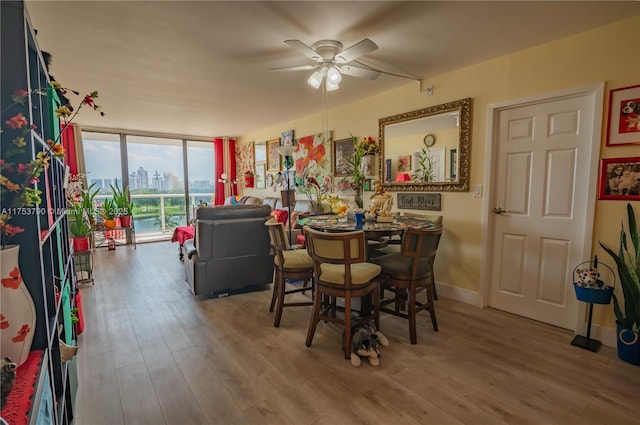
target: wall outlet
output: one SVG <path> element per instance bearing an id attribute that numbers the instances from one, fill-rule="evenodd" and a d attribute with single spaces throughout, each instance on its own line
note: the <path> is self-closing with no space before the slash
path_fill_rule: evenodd
<path id="1" fill-rule="evenodd" d="M 473 188 L 473 197 L 476 198 L 481 198 L 482 196 L 482 185 L 474 185 Z"/>

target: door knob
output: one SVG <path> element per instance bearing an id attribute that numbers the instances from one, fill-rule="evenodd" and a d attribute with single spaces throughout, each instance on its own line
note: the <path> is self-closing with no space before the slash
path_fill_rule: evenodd
<path id="1" fill-rule="evenodd" d="M 500 207 L 495 207 L 493 210 L 494 213 L 498 215 L 499 215 L 505 212 L 505 210 L 504 210 Z"/>

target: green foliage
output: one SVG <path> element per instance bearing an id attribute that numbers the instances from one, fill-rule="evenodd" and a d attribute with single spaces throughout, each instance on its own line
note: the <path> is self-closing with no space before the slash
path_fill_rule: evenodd
<path id="1" fill-rule="evenodd" d="M 179 224 L 175 220 L 173 216 L 169 215 L 165 215 L 165 229 L 172 229 L 176 228 Z M 157 216 L 154 221 L 154 225 L 160 229 L 162 229 L 162 225 L 161 218 Z"/>
<path id="2" fill-rule="evenodd" d="M 418 164 L 415 171 L 412 175 L 412 180 L 419 182 L 430 182 L 434 180 L 434 166 L 433 159 L 431 158 L 429 149 L 427 147 L 423 147 L 420 154 L 418 154 Z"/>
<path id="3" fill-rule="evenodd" d="M 122 190 L 119 187 L 117 178 L 115 182 L 115 188 L 112 184 L 111 187 L 113 194 L 113 200 L 118 210 L 116 214 L 118 216 L 124 216 L 133 214 L 133 208 L 134 204 L 130 201 L 130 197 L 129 186 L 128 186 Z"/>
<path id="4" fill-rule="evenodd" d="M 117 205 L 113 199 L 106 199 L 103 201 L 102 208 L 102 214 L 105 220 L 114 220 L 118 209 Z"/>
<path id="5" fill-rule="evenodd" d="M 93 230 L 93 226 L 90 221 L 90 210 L 85 209 L 82 204 L 79 203 L 69 208 L 68 212 L 69 218 L 69 232 L 72 237 L 86 237 L 90 235 Z"/>
<path id="6" fill-rule="evenodd" d="M 616 316 L 616 321 L 619 325 L 636 332 L 640 332 L 640 250 L 639 244 L 640 238 L 634 212 L 631 203 L 627 203 L 627 208 L 629 235 L 634 253 L 630 251 L 624 226 L 624 222 L 621 226 L 619 249 L 617 253 L 600 242 L 600 246 L 615 260 L 620 280 L 620 284 L 624 298 L 624 314 L 621 308 L 621 304 L 614 293 L 614 312 Z"/>

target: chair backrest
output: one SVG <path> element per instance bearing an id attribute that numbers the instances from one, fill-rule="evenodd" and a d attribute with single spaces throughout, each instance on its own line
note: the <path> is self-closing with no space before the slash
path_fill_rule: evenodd
<path id="1" fill-rule="evenodd" d="M 409 217 L 419 218 L 428 220 L 433 222 L 437 225 L 441 225 L 443 222 L 443 216 L 441 215 L 433 215 L 421 214 L 408 212 L 404 212 L 403 211 L 402 216 Z"/>
<path id="2" fill-rule="evenodd" d="M 317 231 L 306 226 L 304 229 L 307 249 L 314 262 L 314 268 L 315 274 L 320 281 L 324 280 L 322 266 L 323 263 L 344 265 L 344 273 L 340 279 L 347 289 L 351 287 L 352 281 L 352 274 L 351 265 L 353 264 L 366 262 L 366 241 L 364 232 L 362 230 L 350 232 L 333 233 Z"/>
<path id="3" fill-rule="evenodd" d="M 413 228 L 407 228 L 404 234 L 402 243 L 401 252 L 404 256 L 419 258 L 432 257 L 436 254 L 441 236 L 443 228 L 442 226 L 437 226 L 431 229 Z"/>
<path id="4" fill-rule="evenodd" d="M 270 238 L 271 244 L 274 254 L 277 259 L 275 263 L 280 265 L 284 264 L 283 251 L 289 250 L 289 245 L 284 225 L 280 222 L 278 222 L 272 218 L 265 223 L 269 231 Z"/>
<path id="5" fill-rule="evenodd" d="M 307 248 L 309 253 L 312 257 L 323 263 L 340 264 L 350 264 L 366 262 L 366 241 L 364 231 L 361 230 L 348 232 L 324 232 L 305 227 L 304 229 L 306 237 Z"/>
<path id="6" fill-rule="evenodd" d="M 419 266 L 420 261 L 427 261 L 429 264 L 429 271 L 433 273 L 433 265 L 443 230 L 443 226 L 437 226 L 431 229 L 408 228 L 404 233 L 401 250 L 401 255 L 412 259 L 411 268 L 411 275 L 412 279 L 419 278 L 418 274 L 424 274 L 424 268 Z M 423 273 L 418 271 L 423 269 Z"/>

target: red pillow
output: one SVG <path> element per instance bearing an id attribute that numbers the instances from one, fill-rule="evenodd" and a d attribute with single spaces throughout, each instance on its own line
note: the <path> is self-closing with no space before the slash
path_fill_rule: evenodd
<path id="1" fill-rule="evenodd" d="M 286 224 L 288 216 L 288 211 L 283 209 L 275 209 L 271 211 L 271 215 L 275 218 L 277 222 L 284 223 Z"/>

